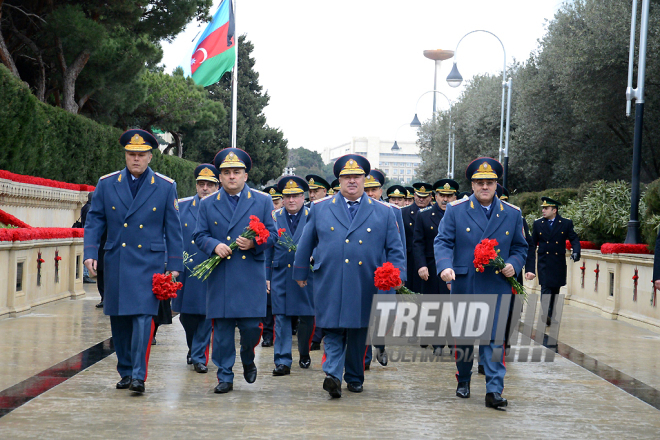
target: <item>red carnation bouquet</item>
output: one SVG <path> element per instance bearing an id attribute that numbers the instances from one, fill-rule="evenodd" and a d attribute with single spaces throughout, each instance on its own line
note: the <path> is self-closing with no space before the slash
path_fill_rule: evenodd
<path id="1" fill-rule="evenodd" d="M 475 248 L 474 255 L 475 257 L 473 262 L 477 272 L 483 273 L 485 270 L 485 266 L 490 266 L 495 268 L 495 273 L 497 274 L 507 265 L 499 255 L 500 250 L 495 248 L 498 244 L 497 239 L 483 239 Z M 512 293 L 522 295 L 524 300 L 527 301 L 527 294 L 523 286 L 519 283 L 515 277 L 506 277 L 507 280 L 512 287 Z"/>
<path id="2" fill-rule="evenodd" d="M 258 245 L 266 243 L 270 235 L 270 233 L 263 223 L 259 219 L 257 216 L 251 215 L 249 224 L 240 236 L 251 240 L 254 239 Z M 223 259 L 216 254 L 212 256 L 198 265 L 193 270 L 192 275 L 204 281 L 205 281 L 213 270 Z M 239 247 L 235 240 L 229 246 L 232 251 Z"/>
<path id="3" fill-rule="evenodd" d="M 180 282 L 175 282 L 173 274 L 154 274 L 152 280 L 152 290 L 157 299 L 161 301 L 177 297 L 176 291 L 181 289 L 184 285 Z"/>
<path id="4" fill-rule="evenodd" d="M 400 294 L 409 294 L 413 295 L 417 294 L 401 284 L 403 283 L 400 277 L 400 269 L 394 267 L 392 263 L 386 261 L 382 266 L 377 268 L 374 274 L 375 274 L 374 282 L 376 287 L 380 290 L 387 291 L 393 289 Z"/>
<path id="5" fill-rule="evenodd" d="M 292 237 L 288 234 L 287 235 L 286 230 L 285 228 L 282 228 L 278 229 L 278 236 L 282 239 L 278 240 L 277 244 L 280 244 L 289 250 L 294 252 L 297 250 L 297 246 L 293 241 Z"/>

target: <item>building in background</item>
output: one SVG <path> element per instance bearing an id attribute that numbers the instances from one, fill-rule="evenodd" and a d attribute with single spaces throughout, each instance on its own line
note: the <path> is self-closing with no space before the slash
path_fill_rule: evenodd
<path id="1" fill-rule="evenodd" d="M 333 147 L 326 147 L 322 153 L 324 163 L 332 163 L 338 158 L 346 154 L 359 154 L 365 156 L 372 166 L 383 171 L 389 179 L 397 180 L 403 183 L 411 183 L 417 180 L 416 175 L 422 161 L 419 155 L 419 149 L 415 141 L 397 141 L 398 149 L 393 149 L 394 140 L 382 140 L 377 137 L 353 137 L 350 142 Z"/>

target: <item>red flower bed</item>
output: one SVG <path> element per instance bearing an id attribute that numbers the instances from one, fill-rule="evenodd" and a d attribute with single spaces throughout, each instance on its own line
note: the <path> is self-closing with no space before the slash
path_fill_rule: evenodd
<path id="1" fill-rule="evenodd" d="M 644 244 L 633 244 L 611 243 L 604 243 L 601 247 L 601 253 L 606 254 L 620 253 L 641 254 L 651 254 L 652 252 L 648 249 L 648 245 Z"/>
<path id="2" fill-rule="evenodd" d="M 19 219 L 8 213 L 0 209 L 0 223 L 7 225 L 15 226 L 19 228 L 31 228 L 31 226 L 25 223 Z"/>
<path id="3" fill-rule="evenodd" d="M 0 179 L 5 179 L 17 182 L 64 189 L 78 191 L 85 191 L 89 192 L 94 191 L 95 187 L 91 185 L 81 184 L 75 184 L 57 181 L 49 179 L 17 174 L 4 170 L 0 170 Z"/>
<path id="4" fill-rule="evenodd" d="M 42 240 L 54 239 L 75 238 L 82 238 L 84 235 L 84 228 L 27 228 L 7 229 L 0 229 L 0 241 L 19 241 Z"/>
<path id="5" fill-rule="evenodd" d="M 598 250 L 599 246 L 592 242 L 588 241 L 580 241 L 580 245 L 582 250 L 587 249 Z M 571 250 L 572 246 L 569 240 L 566 240 L 566 249 Z"/>

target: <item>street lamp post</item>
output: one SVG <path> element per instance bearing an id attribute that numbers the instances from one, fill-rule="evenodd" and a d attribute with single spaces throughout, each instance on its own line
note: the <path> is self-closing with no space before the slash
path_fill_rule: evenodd
<path id="1" fill-rule="evenodd" d="M 485 30 L 474 30 L 465 34 L 459 41 L 454 52 L 454 61 L 452 69 L 450 73 L 447 77 L 447 83 L 452 87 L 457 87 L 462 83 L 463 79 L 458 70 L 457 65 L 457 57 L 458 47 L 463 39 L 470 34 L 478 32 L 483 32 L 492 35 L 498 40 L 502 47 L 504 55 L 503 59 L 502 84 L 501 116 L 499 154 L 499 159 L 502 163 L 502 156 L 504 153 L 503 170 L 503 186 L 507 188 L 508 180 L 508 152 L 510 125 L 510 109 L 512 82 L 511 79 L 506 80 L 506 50 L 500 38 L 492 32 Z M 505 89 L 508 89 L 506 120 L 506 136 L 504 148 L 502 146 L 504 134 L 505 97 Z"/>
<path id="2" fill-rule="evenodd" d="M 448 143 L 448 165 L 447 174 L 448 178 L 454 178 L 454 150 L 453 145 L 456 145 L 452 142 L 453 134 L 453 126 L 451 120 L 451 114 L 452 102 L 445 94 L 436 90 L 431 90 L 423 93 L 418 99 L 415 108 L 415 114 L 413 120 L 410 124 L 411 127 L 421 127 L 421 123 L 418 117 L 417 108 L 422 97 L 429 93 L 433 93 L 434 99 L 434 112 L 433 116 L 435 120 L 435 98 L 436 94 L 442 95 L 447 101 L 449 105 L 449 120 Z"/>
<path id="3" fill-rule="evenodd" d="M 437 90 L 437 76 L 441 66 L 441 62 L 450 58 L 454 56 L 454 51 L 448 50 L 437 49 L 435 50 L 424 50 L 423 54 L 425 57 L 434 61 L 435 68 L 434 73 L 434 81 L 433 90 Z M 436 111 L 436 97 L 434 94 L 433 99 L 433 114 L 435 117 Z"/>
<path id="4" fill-rule="evenodd" d="M 637 6 L 637 0 L 632 1 L 632 14 L 630 42 L 628 82 L 626 93 L 627 102 L 626 113 L 630 117 L 631 101 L 635 98 L 635 118 L 633 148 L 632 179 L 630 218 L 625 243 L 637 244 L 641 243 L 640 224 L 638 216 L 639 212 L 641 155 L 643 120 L 644 106 L 644 88 L 649 8 L 650 0 L 642 0 L 642 7 L 640 29 L 640 38 L 638 67 L 637 88 L 633 90 L 632 86 Z"/>

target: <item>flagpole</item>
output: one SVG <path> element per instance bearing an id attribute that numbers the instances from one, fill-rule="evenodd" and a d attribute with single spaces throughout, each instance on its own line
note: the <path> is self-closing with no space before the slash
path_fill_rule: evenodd
<path id="1" fill-rule="evenodd" d="M 237 136 L 236 132 L 237 124 L 237 87 L 238 65 L 238 34 L 236 31 L 236 4 L 237 0 L 233 0 L 232 2 L 234 18 L 234 38 L 235 60 L 234 67 L 232 73 L 232 111 L 231 115 L 232 119 L 231 134 L 231 147 L 237 148 Z"/>

